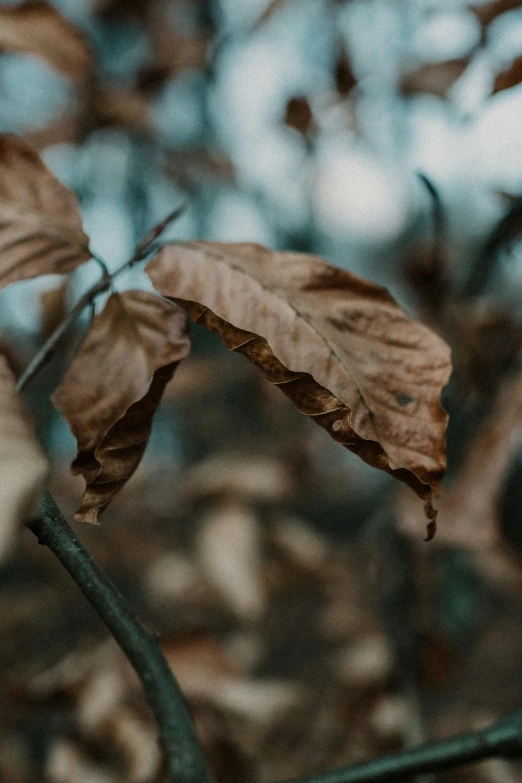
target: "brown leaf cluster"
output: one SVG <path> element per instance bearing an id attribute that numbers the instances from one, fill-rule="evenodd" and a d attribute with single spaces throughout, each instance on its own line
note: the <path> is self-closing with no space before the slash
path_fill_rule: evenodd
<path id="1" fill-rule="evenodd" d="M 313 417 L 334 438 L 370 464 L 395 475 L 426 499 L 438 491 L 445 464 L 445 438 L 446 416 L 440 405 L 440 393 L 450 374 L 449 348 L 432 331 L 408 318 L 384 289 L 348 274 L 317 257 L 295 253 L 275 253 L 253 244 L 184 243 L 165 247 L 146 269 L 156 290 L 183 306 L 194 320 L 217 334 L 229 349 L 237 351 L 254 363 L 271 383 L 277 384 L 302 412 Z"/>
<path id="2" fill-rule="evenodd" d="M 91 257 L 87 237 L 83 231 L 76 197 L 53 176 L 30 145 L 12 135 L 0 135 L 0 288 L 14 282 L 46 274 L 70 272 Z"/>
<path id="3" fill-rule="evenodd" d="M 67 419 L 78 442 L 78 455 L 73 465 L 73 471 L 84 476 L 87 485 L 82 504 L 76 515 L 77 520 L 96 523 L 99 514 L 135 471 L 145 450 L 151 429 L 153 417 L 165 388 L 180 360 L 187 355 L 190 346 L 184 313 L 180 309 L 152 294 L 141 291 L 128 291 L 110 296 L 103 311 L 95 318 L 85 339 L 53 396 L 54 403 Z"/>

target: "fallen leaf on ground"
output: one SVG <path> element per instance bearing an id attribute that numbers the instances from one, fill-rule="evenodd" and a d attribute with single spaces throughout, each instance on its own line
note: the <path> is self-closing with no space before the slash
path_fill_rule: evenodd
<path id="1" fill-rule="evenodd" d="M 58 181 L 43 163 L 34 149 L 23 140 L 13 135 L 0 135 L 0 288 L 14 282 L 46 274 L 70 272 L 91 257 L 88 245 L 88 238 L 82 230 L 82 223 L 75 195 Z"/>
<path id="2" fill-rule="evenodd" d="M 145 269 L 157 291 L 181 305 L 194 320 L 219 336 L 227 348 L 240 352 L 260 369 L 266 379 L 275 384 L 306 414 L 326 429 L 331 436 L 373 466 L 391 473 L 412 487 L 427 502 L 439 489 L 445 466 L 445 434 L 447 417 L 440 404 L 440 392 L 447 382 L 451 368 L 449 347 L 428 328 L 409 319 L 385 289 L 340 270 L 318 257 L 304 254 L 273 252 L 257 245 L 192 242 L 166 245 Z"/>
<path id="3" fill-rule="evenodd" d="M 218 497 L 227 497 L 242 498 L 246 500 L 276 501 L 289 496 L 292 488 L 292 484 L 288 469 L 281 461 L 264 456 L 238 455 L 228 455 L 218 454 L 196 465 L 185 472 L 183 478 L 184 492 L 191 498 Z"/>
<path id="4" fill-rule="evenodd" d="M 213 698 L 216 689 L 221 682 L 227 683 L 237 677 L 239 672 L 237 667 L 227 654 L 226 650 L 211 636 L 204 632 L 195 632 L 163 641 L 162 648 L 167 661 L 175 675 L 184 694 L 188 699 L 201 698 Z"/>
<path id="5" fill-rule="evenodd" d="M 245 621 L 256 621 L 264 611 L 266 600 L 262 569 L 262 537 L 259 521 L 246 504 L 232 500 L 223 502 L 212 508 L 204 518 L 197 540 L 197 547 L 202 568 L 207 579 L 217 590 L 227 602 L 234 614 Z"/>
<path id="6" fill-rule="evenodd" d="M 38 497 L 44 486 L 48 471 L 48 464 L 36 436 L 31 422 L 23 408 L 20 396 L 16 390 L 15 378 L 5 358 L 0 355 L 0 536 L 0 560 L 10 550 L 19 527 L 33 512 Z"/>
<path id="7" fill-rule="evenodd" d="M 16 6 L 0 8 L 0 49 L 34 55 L 46 60 L 53 68 L 76 81 L 84 80 L 92 71 L 93 61 L 90 48 L 82 33 L 50 4 L 41 0 L 27 0 Z"/>
<path id="8" fill-rule="evenodd" d="M 55 405 L 65 416 L 78 442 L 78 455 L 73 465 L 73 472 L 83 474 L 87 484 L 82 504 L 75 517 L 78 521 L 97 523 L 99 514 L 134 473 L 145 450 L 152 425 L 152 420 L 166 386 L 180 360 L 188 354 L 190 346 L 185 313 L 177 307 L 153 294 L 141 291 L 128 291 L 110 296 L 103 311 L 94 318 L 91 328 L 52 398 Z"/>

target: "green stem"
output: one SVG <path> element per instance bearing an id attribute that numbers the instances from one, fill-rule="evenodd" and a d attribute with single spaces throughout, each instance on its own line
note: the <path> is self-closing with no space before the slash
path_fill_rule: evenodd
<path id="1" fill-rule="evenodd" d="M 37 537 L 40 543 L 46 545 L 69 572 L 85 596 L 93 606 L 131 662 L 143 685 L 149 704 L 157 722 L 166 758 L 170 783 L 211 783 L 211 778 L 183 695 L 163 655 L 159 644 L 145 629 L 134 615 L 125 600 L 86 549 L 69 526 L 49 492 L 45 492 L 41 500 L 37 517 L 29 522 L 28 526 Z"/>

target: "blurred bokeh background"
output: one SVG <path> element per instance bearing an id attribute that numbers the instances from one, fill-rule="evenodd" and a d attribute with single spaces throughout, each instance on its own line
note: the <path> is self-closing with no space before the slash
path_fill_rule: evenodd
<path id="1" fill-rule="evenodd" d="M 522 397 L 522 2 L 510 0 L 471 4 L 470 0 L 58 0 L 53 5 L 91 42 L 94 71 L 80 80 L 69 79 L 41 58 L 7 49 L 0 54 L 0 131 L 22 135 L 36 146 L 55 175 L 77 193 L 91 247 L 113 270 L 129 257 L 135 244 L 152 226 L 183 202 L 186 208 L 164 238 L 246 241 L 316 254 L 386 287 L 411 314 L 427 323 L 451 344 L 456 369 L 443 399 L 449 414 L 448 477 L 436 539 L 427 545 L 421 505 L 412 494 L 335 444 L 242 360 L 195 326 L 193 351 L 168 386 L 142 466 L 103 517 L 103 526 L 78 531 L 150 629 L 157 633 L 190 704 L 218 782 L 277 779 L 308 774 L 482 725 L 522 702 L 521 433 Z M 162 779 L 155 730 L 131 670 L 61 566 L 26 533 L 17 552 L 0 567 L 0 780 L 12 783 L 151 783 Z M 20 372 L 81 293 L 101 275 L 93 260 L 65 280 L 55 275 L 12 285 L 0 293 L 0 341 Z M 69 474 L 76 443 L 49 399 L 89 322 L 85 313 L 25 394 L 53 463 L 52 490 L 71 517 L 81 496 L 82 482 Z M 522 775 L 513 763 L 496 760 L 429 778 L 435 781 L 513 783 Z M 119 289 L 149 286 L 140 267 L 117 279 Z"/>

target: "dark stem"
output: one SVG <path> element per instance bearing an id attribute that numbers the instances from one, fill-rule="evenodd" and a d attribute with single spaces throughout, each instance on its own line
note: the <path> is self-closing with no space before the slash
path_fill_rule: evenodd
<path id="1" fill-rule="evenodd" d="M 23 391 L 29 382 L 38 372 L 46 362 L 54 351 L 61 338 L 67 330 L 88 305 L 93 302 L 94 298 L 108 288 L 111 282 L 111 277 L 105 275 L 86 292 L 78 301 L 63 320 L 51 334 L 38 351 L 30 363 L 18 379 L 16 388 L 19 392 Z"/>
<path id="2" fill-rule="evenodd" d="M 367 762 L 339 768 L 313 777 L 291 781 L 287 783 L 382 783 L 399 780 L 404 781 L 420 774 L 440 771 L 454 766 L 472 763 L 495 756 L 500 756 L 508 758 L 522 755 L 522 710 L 518 710 L 501 719 L 488 728 L 458 735 L 448 739 L 427 743 L 415 748 Z"/>
<path id="3" fill-rule="evenodd" d="M 168 780 L 172 783 L 211 783 L 211 778 L 183 695 L 163 655 L 159 644 L 145 629 L 134 615 L 124 599 L 72 530 L 49 492 L 45 492 L 40 502 L 37 517 L 29 522 L 28 526 L 37 537 L 40 543 L 46 545 L 69 572 L 85 596 L 93 606 L 131 662 L 143 685 L 149 704 L 158 724 L 161 742 L 165 753 L 169 775 Z"/>

